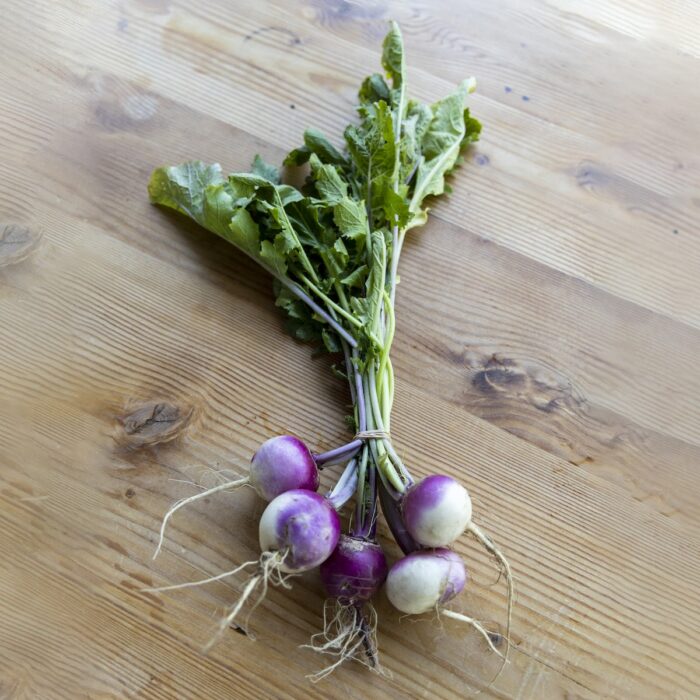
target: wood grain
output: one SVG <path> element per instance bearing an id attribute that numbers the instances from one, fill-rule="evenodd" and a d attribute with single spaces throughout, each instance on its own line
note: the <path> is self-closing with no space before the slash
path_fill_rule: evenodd
<path id="1" fill-rule="evenodd" d="M 175 517 L 163 556 L 150 560 L 159 519 L 172 500 L 193 491 L 179 480 L 207 481 L 210 468 L 243 469 L 256 445 L 274 433 L 294 432 L 321 450 L 344 440 L 345 389 L 330 375 L 328 362 L 283 335 L 266 278 L 222 242 L 147 204 L 144 185 L 153 166 L 193 157 L 244 169 L 257 151 L 276 161 L 312 123 L 336 140 L 352 112 L 357 83 L 375 68 L 387 18 L 400 20 L 406 38 L 411 86 L 418 97 L 432 100 L 468 73 L 480 79 L 472 107 L 487 128 L 454 180 L 454 195 L 436 204 L 430 224 L 408 243 L 398 296 L 397 401 L 392 427 L 397 446 L 418 475 L 440 470 L 459 476 L 473 492 L 477 517 L 507 553 L 518 578 L 513 660 L 484 698 L 694 698 L 700 686 L 700 618 L 696 589 L 700 574 L 700 369 L 699 121 L 698 4 L 684 2 L 580 3 L 307 0 L 258 2 L 155 0 L 5 3 L 0 70 L 0 501 L 0 698 L 456 698 L 483 690 L 498 667 L 476 638 L 454 621 L 404 621 L 380 599 L 380 647 L 389 678 L 349 665 L 315 686 L 305 678 L 321 661 L 300 647 L 321 624 L 322 598 L 316 575 L 302 576 L 291 591 L 273 590 L 255 615 L 256 643 L 232 631 L 205 657 L 200 651 L 241 581 L 162 595 L 141 590 L 220 572 L 257 555 L 256 522 L 262 506 L 248 491 L 212 499 Z M 467 539 L 457 545 L 474 578 L 458 607 L 482 620 L 503 624 L 504 591 L 488 558 Z"/>

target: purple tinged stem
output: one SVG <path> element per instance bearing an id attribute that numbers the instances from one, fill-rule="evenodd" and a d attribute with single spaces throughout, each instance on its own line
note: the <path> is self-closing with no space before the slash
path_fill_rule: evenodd
<path id="1" fill-rule="evenodd" d="M 383 481 L 380 481 L 378 490 L 379 498 L 385 518 L 394 538 L 404 554 L 408 554 L 421 548 L 406 530 L 400 513 L 398 503 L 387 490 Z"/>
<path id="2" fill-rule="evenodd" d="M 356 393 L 355 384 L 353 380 L 354 374 L 354 369 L 350 357 L 350 351 L 347 342 L 341 337 L 341 344 L 344 356 L 347 376 L 349 384 L 352 405 L 355 405 L 356 401 Z"/>
<path id="3" fill-rule="evenodd" d="M 354 458 L 348 464 L 336 485 L 328 495 L 327 498 L 336 510 L 339 510 L 353 495 L 357 486 L 358 475 L 357 474 L 357 463 Z"/>
<path id="4" fill-rule="evenodd" d="M 372 539 L 376 537 L 377 519 L 377 490 L 376 467 L 372 461 L 369 466 L 368 486 L 369 490 L 371 507 L 365 512 L 365 521 L 362 528 L 365 537 Z"/>
<path id="5" fill-rule="evenodd" d="M 308 306 L 325 321 L 353 348 L 357 348 L 357 342 L 353 336 L 347 331 L 307 294 L 303 290 L 300 286 L 283 276 L 278 276 L 279 281 Z"/>
<path id="6" fill-rule="evenodd" d="M 367 501 L 367 494 L 366 490 L 367 478 L 367 470 L 372 468 L 372 463 L 369 459 L 368 446 L 364 445 L 358 463 L 358 486 L 354 517 L 353 517 L 349 532 L 350 535 L 356 537 L 364 537 L 364 527 L 367 517 L 366 509 Z M 359 482 L 360 476 L 362 479 L 362 486 Z"/>
<path id="7" fill-rule="evenodd" d="M 365 396 L 362 377 L 356 365 L 354 372 L 355 380 L 355 387 L 357 399 L 359 431 L 363 432 L 367 430 L 367 426 L 365 400 Z M 358 357 L 358 352 L 356 347 L 353 347 L 352 355 L 354 360 L 357 361 Z"/>
<path id="8" fill-rule="evenodd" d="M 357 439 L 346 444 L 320 454 L 314 455 L 314 459 L 316 463 L 317 467 L 321 468 L 329 465 L 342 463 L 347 461 L 355 455 L 359 451 L 363 444 L 363 440 Z"/>

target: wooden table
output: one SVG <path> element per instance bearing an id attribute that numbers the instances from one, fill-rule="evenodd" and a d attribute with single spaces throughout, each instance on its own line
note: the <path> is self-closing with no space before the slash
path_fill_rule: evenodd
<path id="1" fill-rule="evenodd" d="M 284 335 L 266 277 L 228 245 L 149 205 L 144 187 L 153 166 L 194 157 L 245 170 L 255 152 L 277 162 L 311 124 L 339 139 L 361 78 L 377 69 L 381 36 L 392 16 L 404 27 L 412 93 L 429 101 L 471 73 L 480 80 L 472 111 L 486 124 L 483 136 L 453 180 L 454 190 L 406 249 L 398 301 L 397 394 L 393 431 L 395 443 L 418 475 L 436 471 L 458 474 L 474 495 L 477 517 L 507 553 L 518 578 L 512 662 L 482 698 L 696 698 L 700 693 L 700 235 L 700 74 L 700 6 L 682 2 L 452 2 L 447 0 L 258 2 L 149 0 L 3 2 L 0 81 L 0 366 L 0 696 L 4 698 L 458 698 L 485 688 L 499 664 L 476 636 L 458 623 L 402 620 L 380 599 L 380 644 L 389 679 L 350 664 L 315 686 L 305 679 L 323 660 L 300 646 L 321 626 L 322 600 L 316 574 L 296 580 L 292 591 L 274 589 L 252 619 L 256 643 L 232 631 L 205 657 L 200 653 L 220 614 L 240 590 L 241 578 L 187 591 L 153 594 L 140 590 L 209 576 L 257 556 L 256 523 L 262 505 L 249 491 L 215 497 L 175 517 L 163 556 L 152 562 L 155 533 L 166 507 L 220 468 L 243 469 L 257 444 L 272 435 L 292 431 L 320 450 L 344 441 L 345 387 L 329 373 L 329 362 Z M 503 623 L 504 589 L 489 558 L 466 537 L 457 544 L 474 578 L 457 607 L 493 625 Z"/>

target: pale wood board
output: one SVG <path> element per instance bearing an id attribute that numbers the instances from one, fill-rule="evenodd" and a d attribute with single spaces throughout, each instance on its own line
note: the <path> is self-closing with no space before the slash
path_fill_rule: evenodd
<path id="1" fill-rule="evenodd" d="M 252 621 L 256 642 L 232 631 L 206 656 L 200 654 L 220 614 L 235 598 L 241 580 L 176 593 L 150 594 L 140 590 L 217 573 L 257 556 L 256 524 L 263 505 L 248 491 L 217 497 L 176 516 L 162 557 L 151 561 L 159 518 L 174 499 L 193 492 L 182 480 L 207 481 L 206 468 L 244 468 L 256 445 L 273 434 L 295 432 L 319 450 L 343 442 L 346 390 L 329 372 L 329 362 L 284 335 L 266 277 L 224 243 L 148 205 L 144 185 L 153 166 L 195 157 L 244 170 L 257 151 L 274 162 L 298 142 L 305 127 L 319 126 L 338 143 L 361 79 L 376 68 L 387 19 L 400 20 L 405 36 L 412 93 L 434 100 L 468 74 L 480 81 L 471 106 L 486 128 L 453 180 L 454 194 L 436 205 L 430 222 L 406 247 L 398 296 L 397 399 L 392 425 L 395 443 L 418 476 L 440 470 L 460 477 L 472 492 L 478 518 L 509 556 L 517 578 L 513 660 L 483 698 L 692 698 L 700 696 L 700 367 L 700 156 L 700 5 L 687 2 L 461 2 L 239 1 L 125 0 L 21 3 L 3 2 L 0 73 L 0 363 L 0 698 L 451 698 L 468 696 L 485 687 L 499 666 L 474 634 L 453 621 L 403 620 L 380 598 L 380 652 L 391 677 L 377 676 L 353 663 L 315 686 L 306 679 L 323 661 L 302 646 L 321 624 L 322 596 L 316 574 L 301 577 L 291 591 L 273 590 Z M 504 589 L 489 558 L 467 539 L 457 544 L 474 578 L 456 607 L 497 626 L 503 622 Z M 162 403 L 162 420 L 129 435 L 124 420 Z"/>

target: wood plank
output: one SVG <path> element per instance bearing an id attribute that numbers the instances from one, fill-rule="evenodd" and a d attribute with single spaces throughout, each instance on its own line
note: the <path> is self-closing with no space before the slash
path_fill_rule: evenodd
<path id="1" fill-rule="evenodd" d="M 243 471 L 253 449 L 270 434 L 295 431 L 321 450 L 344 440 L 345 389 L 329 374 L 329 362 L 284 336 L 265 278 L 225 244 L 148 205 L 143 186 L 153 165 L 196 156 L 242 169 L 257 151 L 277 160 L 310 123 L 337 135 L 351 113 L 357 81 L 377 66 L 377 47 L 388 16 L 400 18 L 407 36 L 411 81 L 419 97 L 436 97 L 468 71 L 481 78 L 474 109 L 488 123 L 484 138 L 455 179 L 455 192 L 406 248 L 395 362 L 399 383 L 392 435 L 417 475 L 440 470 L 460 477 L 474 495 L 477 517 L 505 549 L 516 571 L 518 590 L 512 663 L 483 697 L 691 698 L 697 690 L 700 647 L 694 585 L 700 571 L 698 337 L 697 141 L 699 124 L 687 117 L 699 108 L 694 4 L 532 3 L 416 3 L 208 3 L 206 11 L 168 0 L 67 4 L 9 3 L 0 36 L 9 60 L 0 65 L 0 218 L 11 226 L 0 229 L 0 556 L 7 566 L 0 568 L 0 696 L 16 698 L 459 697 L 484 688 L 499 666 L 475 636 L 449 620 L 402 621 L 383 597 L 379 601 L 381 654 L 393 677 L 382 677 L 350 664 L 316 686 L 304 678 L 322 663 L 301 646 L 321 624 L 322 598 L 316 574 L 300 577 L 291 591 L 273 590 L 253 618 L 256 643 L 232 631 L 205 657 L 200 652 L 221 612 L 240 589 L 241 579 L 168 595 L 143 593 L 146 586 L 183 582 L 230 568 L 257 555 L 256 521 L 262 505 L 247 491 L 211 500 L 175 517 L 162 558 L 151 562 L 155 534 L 164 509 L 193 488 L 174 480 L 206 482 L 221 465 Z M 481 619 L 503 624 L 504 592 L 487 557 L 469 540 L 457 544 L 474 578 L 458 605 Z M 162 422 L 133 427 L 159 405 Z"/>

